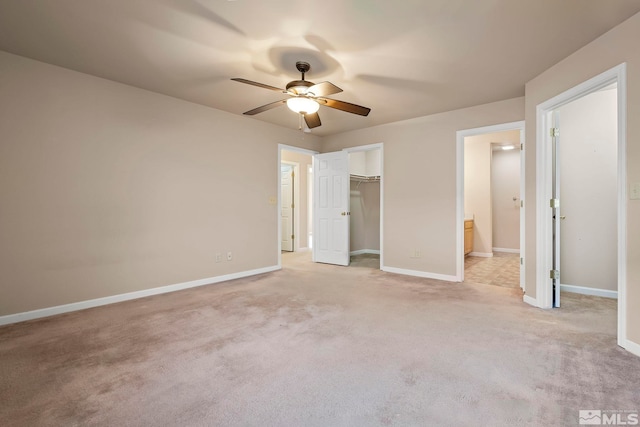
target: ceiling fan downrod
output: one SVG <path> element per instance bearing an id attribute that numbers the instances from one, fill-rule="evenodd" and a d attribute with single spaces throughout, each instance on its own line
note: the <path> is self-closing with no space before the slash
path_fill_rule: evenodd
<path id="1" fill-rule="evenodd" d="M 309 71 L 310 69 L 310 65 L 308 62 L 302 61 L 297 61 L 296 63 L 296 67 L 299 72 L 301 72 L 302 76 L 302 81 L 306 80 L 305 79 L 305 73 Z"/>

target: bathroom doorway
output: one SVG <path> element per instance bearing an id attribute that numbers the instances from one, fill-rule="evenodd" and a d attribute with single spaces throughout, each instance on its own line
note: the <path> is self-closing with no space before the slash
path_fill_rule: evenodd
<path id="1" fill-rule="evenodd" d="M 524 203 L 522 195 L 524 191 L 524 121 L 467 130 L 457 132 L 458 165 L 457 172 L 458 180 L 457 225 L 457 279 L 463 281 L 524 289 Z"/>

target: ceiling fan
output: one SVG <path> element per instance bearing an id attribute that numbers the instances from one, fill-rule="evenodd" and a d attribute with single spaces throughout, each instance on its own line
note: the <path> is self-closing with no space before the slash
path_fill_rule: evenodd
<path id="1" fill-rule="evenodd" d="M 284 90 L 276 87 L 240 78 L 232 78 L 231 80 L 260 87 L 271 90 L 288 94 L 289 98 L 267 104 L 248 111 L 242 114 L 249 115 L 254 115 L 277 107 L 286 103 L 289 109 L 303 116 L 307 126 L 311 129 L 320 126 L 321 122 L 317 111 L 321 105 L 347 112 L 363 116 L 367 116 L 371 110 L 369 108 L 346 102 L 329 98 L 325 96 L 342 92 L 342 89 L 329 82 L 324 82 L 316 84 L 305 80 L 305 75 L 311 68 L 309 63 L 301 61 L 297 61 L 296 66 L 297 70 L 303 74 L 301 80 L 296 80 L 289 82 Z"/>

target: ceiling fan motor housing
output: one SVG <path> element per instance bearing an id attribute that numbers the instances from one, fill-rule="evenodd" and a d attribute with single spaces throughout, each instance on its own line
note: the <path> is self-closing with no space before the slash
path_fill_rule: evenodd
<path id="1" fill-rule="evenodd" d="M 296 95 L 305 95 L 308 88 L 314 85 L 314 83 L 305 80 L 305 73 L 309 71 L 311 67 L 309 63 L 304 61 L 297 61 L 296 66 L 297 70 L 303 74 L 301 80 L 294 80 L 287 84 L 286 89 L 289 92 Z"/>
<path id="2" fill-rule="evenodd" d="M 314 85 L 314 83 L 304 80 L 296 80 L 289 82 L 286 86 L 286 90 L 296 95 L 303 95 L 307 93 L 308 88 Z"/>

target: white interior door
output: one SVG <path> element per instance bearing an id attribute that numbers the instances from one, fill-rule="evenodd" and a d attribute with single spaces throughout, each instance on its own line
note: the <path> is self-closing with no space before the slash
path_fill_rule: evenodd
<path id="1" fill-rule="evenodd" d="M 317 262 L 348 266 L 350 261 L 349 238 L 349 204 L 350 200 L 349 189 L 349 168 L 348 153 L 344 151 L 313 155 L 314 199 L 314 208 L 313 212 L 314 224 L 313 261 Z"/>
<path id="2" fill-rule="evenodd" d="M 281 207 L 282 237 L 281 235 L 282 244 L 281 249 L 285 251 L 294 251 L 293 237 L 294 233 L 293 222 L 293 184 L 293 166 L 283 164 L 281 167 Z"/>
<path id="3" fill-rule="evenodd" d="M 525 153 L 524 149 L 525 137 L 525 133 L 524 129 L 520 129 L 520 144 L 521 149 L 520 154 L 520 211 L 519 218 L 520 222 L 519 239 L 520 261 L 520 286 L 526 293 L 525 282 L 525 269 L 524 265 L 525 253 L 525 209 L 524 205 L 525 187 Z"/>
<path id="4" fill-rule="evenodd" d="M 552 150 L 552 199 L 551 203 L 553 238 L 553 255 L 551 276 L 553 293 L 553 307 L 560 307 L 560 240 L 561 232 L 560 227 L 561 223 L 560 212 L 560 173 L 559 175 L 560 162 L 559 149 L 558 149 L 560 137 L 559 132 L 560 123 L 559 118 L 559 111 L 553 111 L 551 136 Z"/>

